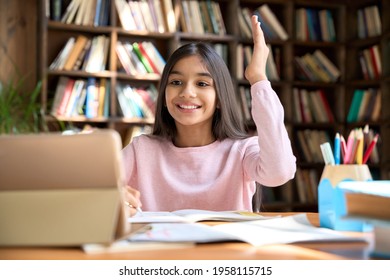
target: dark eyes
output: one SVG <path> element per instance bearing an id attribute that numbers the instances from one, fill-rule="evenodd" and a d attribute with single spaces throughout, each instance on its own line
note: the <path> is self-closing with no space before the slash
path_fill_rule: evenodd
<path id="1" fill-rule="evenodd" d="M 171 80 L 169 84 L 174 85 L 180 85 L 183 83 L 181 81 L 177 80 L 172 80 L 172 82 Z"/>
<path id="2" fill-rule="evenodd" d="M 169 82 L 169 84 L 177 86 L 179 86 L 183 84 L 183 82 L 178 80 L 173 80 Z M 201 81 L 196 83 L 197 85 L 197 86 L 201 87 L 205 87 L 209 86 L 209 83 L 208 83 Z"/>
<path id="3" fill-rule="evenodd" d="M 208 86 L 208 83 L 204 82 L 198 82 L 197 85 L 201 87 L 205 87 Z"/>

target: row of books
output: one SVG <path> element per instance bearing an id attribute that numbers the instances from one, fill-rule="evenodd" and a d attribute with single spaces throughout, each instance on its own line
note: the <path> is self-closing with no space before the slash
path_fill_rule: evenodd
<path id="1" fill-rule="evenodd" d="M 335 82 L 338 80 L 341 74 L 339 69 L 333 63 L 320 49 L 316 49 L 313 54 L 307 53 L 302 56 L 294 56 L 295 67 L 297 72 L 298 79 L 312 81 L 327 82 L 325 83 Z"/>
<path id="2" fill-rule="evenodd" d="M 207 1 L 184 0 L 180 2 L 179 17 L 180 28 L 182 32 L 186 32 L 193 33 L 202 34 L 211 33 L 209 34 L 226 35 L 227 33 L 226 28 L 222 14 L 219 2 L 207 0 Z"/>
<path id="3" fill-rule="evenodd" d="M 327 142 L 332 143 L 330 139 L 328 131 L 323 130 L 303 129 L 304 130 L 299 130 L 295 132 L 296 137 L 294 137 L 297 149 L 298 147 L 298 157 L 300 158 L 300 162 L 311 163 L 324 163 L 324 161 L 321 150 L 320 145 Z"/>
<path id="4" fill-rule="evenodd" d="M 358 55 L 363 77 L 365 80 L 378 79 L 381 77 L 382 73 L 382 67 L 380 50 L 378 45 L 377 44 L 367 48 L 366 48 L 360 51 Z"/>
<path id="5" fill-rule="evenodd" d="M 321 89 L 309 91 L 309 90 L 302 88 L 301 89 L 294 87 L 293 90 L 293 95 L 294 121 L 301 123 L 334 123 L 334 116 L 326 96 L 325 92 Z"/>
<path id="6" fill-rule="evenodd" d="M 174 32 L 176 29 L 176 20 L 172 2 L 172 0 L 141 0 L 137 1 L 115 0 L 115 5 L 121 25 L 125 30 L 134 31 L 145 31 L 161 33 L 168 32 Z"/>
<path id="7" fill-rule="evenodd" d="M 257 15 L 266 40 L 280 39 L 281 40 L 287 40 L 289 36 L 287 32 L 281 23 L 276 15 L 269 6 L 268 4 L 264 4 L 255 9 L 251 9 L 248 7 L 241 7 L 238 11 L 238 21 L 242 36 L 245 38 L 252 38 L 251 27 L 251 23 L 250 19 L 252 15 Z"/>
<path id="8" fill-rule="evenodd" d="M 165 66 L 166 62 L 158 50 L 153 43 L 148 41 L 136 42 L 122 41 L 124 42 L 119 41 L 116 43 L 115 50 L 117 55 L 120 62 L 119 69 L 123 69 L 126 73 L 126 74 L 134 76 L 147 74 L 149 73 L 153 73 L 161 75 Z"/>
<path id="9" fill-rule="evenodd" d="M 280 81 L 281 61 L 281 51 L 279 47 L 275 47 L 268 44 L 267 45 L 269 49 L 269 54 L 266 63 L 266 74 L 269 80 L 274 81 Z M 246 46 L 239 44 L 236 49 L 237 53 L 236 57 L 237 61 L 237 71 L 236 75 L 238 79 L 244 79 L 244 72 L 246 67 L 250 63 L 253 51 L 253 46 Z"/>
<path id="10" fill-rule="evenodd" d="M 336 42 L 336 34 L 332 12 L 327 9 L 301 8 L 299 8 L 295 11 L 296 15 L 295 21 L 296 23 L 296 39 L 304 41 L 319 41 Z"/>
<path id="11" fill-rule="evenodd" d="M 82 79 L 74 79 L 64 76 L 60 76 L 55 92 L 50 114 L 56 117 L 67 117 L 84 116 L 88 118 L 107 117 L 109 116 L 110 91 L 110 81 L 104 78 L 98 79 L 94 78 Z"/>
<path id="12" fill-rule="evenodd" d="M 297 190 L 299 202 L 304 203 L 311 203 L 316 204 L 318 201 L 318 190 L 317 192 L 319 180 L 318 175 L 316 170 L 312 169 L 305 169 L 297 168 L 296 176 L 296 180 Z"/>
<path id="13" fill-rule="evenodd" d="M 349 123 L 363 121 L 377 121 L 380 119 L 381 107 L 381 88 L 368 88 L 366 89 L 355 89 L 353 95 L 350 107 L 347 116 L 347 122 Z"/>
<path id="14" fill-rule="evenodd" d="M 49 18 L 56 21 L 60 21 L 64 23 L 71 24 L 83 25 L 96 26 L 107 26 L 109 22 L 109 18 L 110 10 L 111 0 L 73 0 L 68 3 L 70 1 L 55 0 L 51 0 L 47 6 L 50 13 Z"/>
<path id="15" fill-rule="evenodd" d="M 88 72 L 97 72 L 105 70 L 108 56 L 109 44 L 109 39 L 106 35 L 101 35 L 90 38 L 83 35 L 78 35 L 77 38 L 73 37 L 68 38 L 68 39 L 64 46 L 50 65 L 48 69 L 55 70 L 65 70 L 69 71 L 74 70 L 80 70 Z"/>
<path id="16" fill-rule="evenodd" d="M 116 94 L 122 116 L 126 118 L 137 118 L 146 119 L 152 122 L 154 121 L 155 113 L 155 106 L 157 98 L 158 93 L 156 87 L 152 84 L 146 87 L 137 87 L 122 83 L 116 83 Z"/>
<path id="17" fill-rule="evenodd" d="M 357 10 L 357 22 L 358 38 L 362 39 L 370 37 L 377 36 L 382 34 L 382 30 L 381 19 L 378 6 L 376 5 L 372 5 Z"/>

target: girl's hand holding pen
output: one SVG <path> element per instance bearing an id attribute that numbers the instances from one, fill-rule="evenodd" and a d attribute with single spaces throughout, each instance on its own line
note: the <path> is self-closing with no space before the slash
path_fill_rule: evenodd
<path id="1" fill-rule="evenodd" d="M 251 16 L 252 34 L 254 43 L 253 52 L 252 58 L 245 71 L 245 78 L 249 81 L 251 85 L 261 80 L 267 80 L 266 71 L 266 64 L 267 58 L 269 54 L 269 49 L 265 42 L 264 34 L 260 26 L 260 23 L 256 15 Z"/>
<path id="2" fill-rule="evenodd" d="M 127 207 L 129 210 L 129 216 L 133 216 L 138 212 L 142 212 L 141 208 L 142 204 L 140 200 L 140 192 L 133 188 L 129 186 L 127 186 L 125 187 L 124 196 L 125 204 L 129 207 Z"/>

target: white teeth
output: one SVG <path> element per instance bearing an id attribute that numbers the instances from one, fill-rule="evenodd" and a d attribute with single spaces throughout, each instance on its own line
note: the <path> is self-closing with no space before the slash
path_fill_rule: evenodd
<path id="1" fill-rule="evenodd" d="M 180 108 L 185 109 L 194 109 L 198 108 L 198 106 L 192 105 L 179 105 Z"/>

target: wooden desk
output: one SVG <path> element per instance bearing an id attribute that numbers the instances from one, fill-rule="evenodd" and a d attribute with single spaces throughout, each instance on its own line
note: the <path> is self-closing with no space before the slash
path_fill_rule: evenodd
<path id="1" fill-rule="evenodd" d="M 189 248 L 150 250 L 115 253 L 96 254 L 86 254 L 79 248 L 60 248 L 0 247 L 0 259 L 19 260 L 21 259 L 28 260 L 36 259 L 41 260 L 101 260 L 146 260 L 150 259 L 157 260 L 213 260 L 245 259 L 276 260 L 280 259 L 289 260 L 318 259 L 368 259 L 368 254 L 369 244 L 362 242 L 316 243 L 270 245 L 258 247 L 254 247 L 246 243 L 232 242 L 225 243 L 203 244 Z M 317 226 L 319 225 L 318 217 L 318 213 L 306 213 L 310 221 Z M 262 213 L 262 215 L 288 215 L 297 213 Z M 365 233 L 352 233 L 361 235 Z"/>

